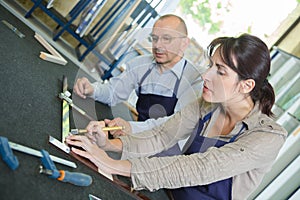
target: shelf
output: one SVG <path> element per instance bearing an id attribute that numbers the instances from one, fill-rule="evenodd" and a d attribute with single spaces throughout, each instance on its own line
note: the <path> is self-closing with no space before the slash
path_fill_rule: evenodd
<path id="1" fill-rule="evenodd" d="M 299 163 L 300 147 L 299 143 L 300 141 L 300 87 L 300 59 L 277 48 L 271 51 L 271 67 L 269 81 L 273 87 L 276 95 L 275 103 L 271 111 L 275 114 L 275 121 L 288 131 L 288 136 L 275 161 L 271 169 L 263 179 L 259 187 L 253 192 L 249 198 L 257 200 L 264 199 L 285 199 L 297 192 L 297 188 L 300 186 L 299 181 L 300 167 Z"/>

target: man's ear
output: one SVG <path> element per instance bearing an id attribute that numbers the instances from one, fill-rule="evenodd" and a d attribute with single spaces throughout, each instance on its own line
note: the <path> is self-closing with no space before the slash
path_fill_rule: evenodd
<path id="1" fill-rule="evenodd" d="M 241 83 L 240 92 L 245 93 L 243 94 L 249 93 L 254 89 L 255 85 L 255 81 L 252 79 L 245 79 L 247 80 L 242 80 Z"/>
<path id="2" fill-rule="evenodd" d="M 182 39 L 181 47 L 183 52 L 186 50 L 190 43 L 190 39 L 187 37 Z"/>

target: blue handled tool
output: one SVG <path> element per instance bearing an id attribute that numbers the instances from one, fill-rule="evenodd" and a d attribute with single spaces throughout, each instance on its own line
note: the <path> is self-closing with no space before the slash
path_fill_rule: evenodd
<path id="1" fill-rule="evenodd" d="M 12 170 L 15 170 L 19 165 L 19 163 L 17 157 L 15 156 L 14 155 L 10 146 L 8 142 L 8 139 L 4 137 L 0 137 L 0 153 L 3 160 Z"/>
<path id="2" fill-rule="evenodd" d="M 52 178 L 56 179 L 63 182 L 67 182 L 78 186 L 88 186 L 92 183 L 92 179 L 91 176 L 81 173 L 68 172 L 68 171 L 61 170 L 57 170 L 56 166 L 55 165 L 51 159 L 48 152 L 44 150 L 41 150 L 41 152 L 43 156 L 41 159 L 43 166 L 40 166 L 40 173 L 43 173 L 48 175 Z M 45 168 L 42 167 L 44 166 Z"/>

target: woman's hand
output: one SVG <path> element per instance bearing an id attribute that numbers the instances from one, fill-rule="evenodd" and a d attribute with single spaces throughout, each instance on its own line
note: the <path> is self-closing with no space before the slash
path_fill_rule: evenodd
<path id="1" fill-rule="evenodd" d="M 105 150 L 108 150 L 106 149 L 108 142 L 109 144 L 108 137 L 108 132 L 105 132 L 101 129 L 106 126 L 105 125 L 104 121 L 91 121 L 86 128 L 87 132 L 86 136 L 92 141 L 98 145 L 101 148 Z"/>
<path id="2" fill-rule="evenodd" d="M 115 173 L 113 169 L 113 167 L 111 167 L 112 163 L 114 160 L 109 157 L 104 150 L 100 149 L 97 145 L 86 136 L 82 135 L 70 135 L 66 137 L 66 143 L 73 146 L 71 149 L 74 153 L 78 155 L 88 159 L 92 162 L 100 169 L 106 173 L 110 174 Z M 79 149 L 82 148 L 83 150 Z M 74 148 L 77 147 L 79 148 Z"/>
<path id="3" fill-rule="evenodd" d="M 107 124 L 108 127 L 116 126 L 120 126 L 124 127 L 123 130 L 111 131 L 110 130 L 110 134 L 114 136 L 115 138 L 123 135 L 131 134 L 132 131 L 130 123 L 121 118 L 116 118 L 112 120 L 106 119 L 104 120 L 105 124 Z"/>
<path id="4" fill-rule="evenodd" d="M 85 135 L 70 135 L 66 137 L 66 143 L 73 146 L 71 149 L 74 153 L 78 155 L 88 159 L 97 166 L 97 168 L 106 173 L 111 174 L 116 174 L 125 176 L 129 177 L 130 175 L 131 167 L 131 163 L 127 160 L 115 160 L 109 157 L 105 151 L 98 147 L 96 143 L 90 139 Z M 83 150 L 79 149 L 82 148 Z M 77 148 L 74 147 L 79 147 Z"/>

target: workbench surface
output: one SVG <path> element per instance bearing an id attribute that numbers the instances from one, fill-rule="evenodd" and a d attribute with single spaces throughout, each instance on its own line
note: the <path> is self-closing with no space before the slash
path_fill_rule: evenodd
<path id="1" fill-rule="evenodd" d="M 48 139 L 49 135 L 61 140 L 62 101 L 57 96 L 62 90 L 62 78 L 64 74 L 68 79 L 69 89 L 72 89 L 74 82 L 78 76 L 88 76 L 92 82 L 93 80 L 68 59 L 68 64 L 64 66 L 48 62 L 38 58 L 41 51 L 48 52 L 38 41 L 34 39 L 34 32 L 2 6 L 0 4 L 0 21 L 4 19 L 19 29 L 26 37 L 20 38 L 6 26 L 0 22 L 0 53 L 0 78 L 1 92 L 0 97 L 1 101 L 0 108 L 1 113 L 0 118 L 0 136 L 6 137 L 9 141 L 24 145 L 39 150 L 44 149 L 53 155 L 75 162 L 79 166 L 75 169 L 59 164 L 55 163 L 56 168 L 73 172 L 81 172 L 92 176 L 93 182 L 89 187 L 81 187 L 51 179 L 46 175 L 39 174 L 38 169 L 41 162 L 39 158 L 13 150 L 14 155 L 18 158 L 20 164 L 16 170 L 12 170 L 0 159 L 0 199 L 12 200 L 21 199 L 29 200 L 41 199 L 45 200 L 60 199 L 65 199 L 80 200 L 89 199 L 89 193 L 104 200 L 134 199 L 138 197 L 132 194 L 121 187 L 100 175 L 71 156 L 65 153 L 48 143 Z M 94 117 L 100 119 L 117 117 L 130 118 L 130 113 L 122 104 L 112 108 L 89 99 L 84 101 L 74 95 L 72 98 L 75 103 Z M 71 128 L 83 128 L 87 125 L 88 121 L 83 117 L 74 111 L 70 115 Z M 151 200 L 168 199 L 163 189 L 152 193 L 146 191 L 140 192 Z"/>

